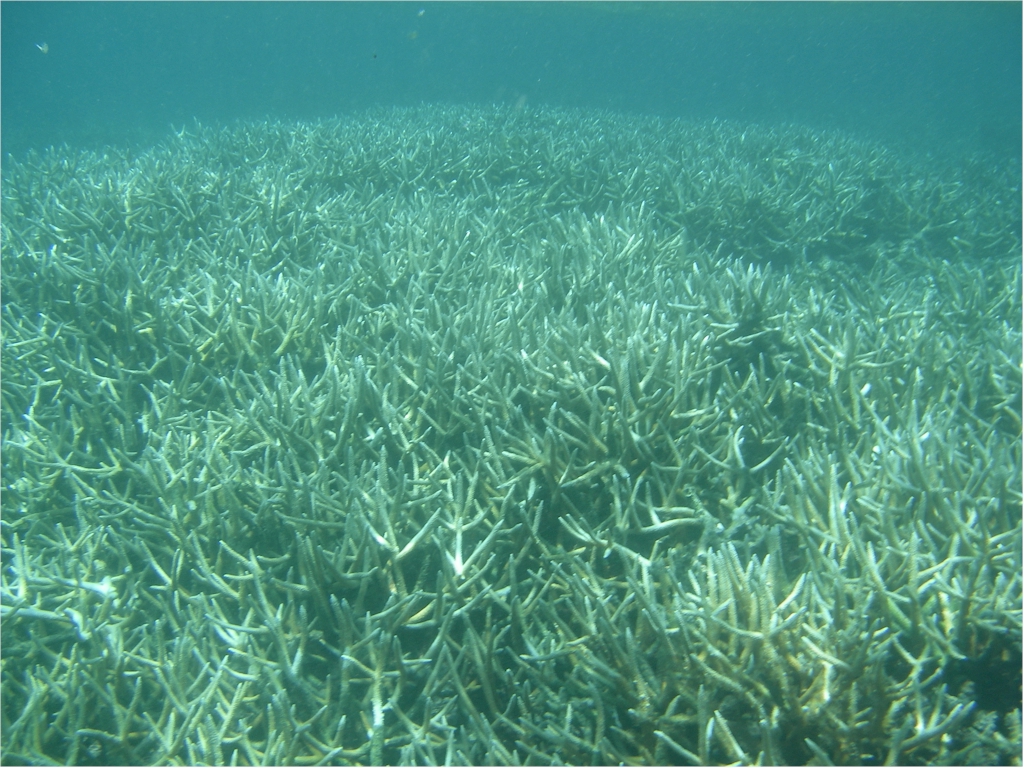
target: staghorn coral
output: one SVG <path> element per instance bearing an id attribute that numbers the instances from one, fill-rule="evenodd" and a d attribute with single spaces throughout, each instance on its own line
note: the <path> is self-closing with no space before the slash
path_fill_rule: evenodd
<path id="1" fill-rule="evenodd" d="M 6 164 L 3 189 L 2 430 L 2 760 L 102 764 L 988 763 L 1020 760 L 1021 524 L 1021 314 L 1019 169 L 921 164 L 865 143 L 797 128 L 676 123 L 595 113 L 428 107 L 370 112 L 336 121 L 188 129 L 143 154 L 55 149 Z M 997 690 L 991 676 L 1015 663 L 1018 676 Z"/>

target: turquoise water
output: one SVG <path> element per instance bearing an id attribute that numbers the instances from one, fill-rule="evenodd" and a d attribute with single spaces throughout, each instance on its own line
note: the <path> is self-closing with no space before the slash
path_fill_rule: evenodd
<path id="1" fill-rule="evenodd" d="M 501 103 L 593 108 L 674 117 L 796 122 L 818 128 L 858 131 L 921 149 L 957 146 L 1019 156 L 1021 139 L 1021 7 L 1019 3 L 580 4 L 436 3 L 9 3 L 2 8 L 2 144 L 6 153 L 52 144 L 153 143 L 172 125 L 237 119 L 330 117 L 366 106 L 432 103 Z"/>

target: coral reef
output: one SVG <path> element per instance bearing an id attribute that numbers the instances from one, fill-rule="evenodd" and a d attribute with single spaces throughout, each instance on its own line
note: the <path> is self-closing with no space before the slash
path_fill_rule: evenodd
<path id="1" fill-rule="evenodd" d="M 334 121 L 188 128 L 148 152 L 50 150 L 4 164 L 2 198 L 2 760 L 8 764 L 978 764 L 1021 760 L 1021 169 L 905 158 L 858 140 L 796 128 L 683 122 L 542 109 L 425 107 L 370 112 Z"/>

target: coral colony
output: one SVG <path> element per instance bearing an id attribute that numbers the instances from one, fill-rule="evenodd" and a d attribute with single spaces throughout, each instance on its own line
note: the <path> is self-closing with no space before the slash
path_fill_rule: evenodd
<path id="1" fill-rule="evenodd" d="M 9 764 L 965 764 L 1021 759 L 1021 168 L 915 158 L 847 137 L 796 128 L 682 122 L 546 109 L 426 107 L 374 111 L 334 121 L 187 128 L 149 151 L 52 149 L 4 164 L 2 214 L 2 759 Z"/>

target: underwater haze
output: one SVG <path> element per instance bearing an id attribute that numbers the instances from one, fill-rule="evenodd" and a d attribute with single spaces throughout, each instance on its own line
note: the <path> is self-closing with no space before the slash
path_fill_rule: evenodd
<path id="1" fill-rule="evenodd" d="M 0 174 L 0 765 L 1019 765 L 1022 757 L 1022 357 L 1021 4 L 549 4 L 3 3 Z"/>
<path id="2" fill-rule="evenodd" d="M 1019 156 L 1021 143 L 1021 3 L 218 3 L 94 3 L 4 2 L 2 8 L 2 143 L 5 154 L 62 143 L 74 145 L 157 141 L 172 124 L 227 122 L 238 118 L 322 118 L 370 106 L 433 103 L 499 103 L 591 108 L 673 117 L 795 122 L 813 127 L 853 131 L 927 149 L 957 147 Z"/>

